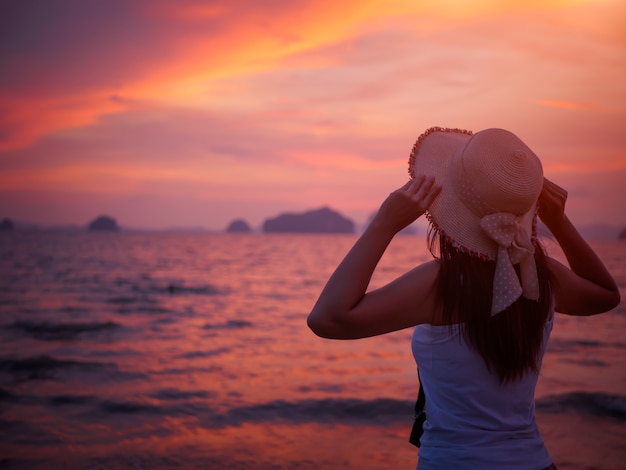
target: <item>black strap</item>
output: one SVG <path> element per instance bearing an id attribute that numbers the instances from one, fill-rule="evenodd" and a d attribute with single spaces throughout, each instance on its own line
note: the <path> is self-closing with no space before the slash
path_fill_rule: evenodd
<path id="1" fill-rule="evenodd" d="M 418 397 L 415 404 L 415 418 L 414 422 L 409 439 L 409 442 L 419 448 L 421 446 L 420 439 L 423 433 L 423 424 L 426 418 L 426 415 L 424 410 L 425 406 L 425 396 L 419 374 L 419 368 L 418 373 L 419 388 Z"/>

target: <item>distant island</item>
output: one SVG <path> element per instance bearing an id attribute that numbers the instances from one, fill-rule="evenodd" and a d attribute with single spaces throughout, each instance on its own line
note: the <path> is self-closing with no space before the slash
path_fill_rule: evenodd
<path id="1" fill-rule="evenodd" d="M 355 230 L 354 222 L 327 207 L 319 209 L 296 214 L 290 213 L 282 214 L 274 218 L 266 219 L 263 224 L 262 229 L 264 233 L 339 233 L 352 234 Z"/>
<path id="2" fill-rule="evenodd" d="M 0 223 L 0 231 L 13 231 L 15 227 L 14 228 L 14 224 L 12 220 L 7 218 L 4 218 Z"/>
<path id="3" fill-rule="evenodd" d="M 236 219 L 231 222 L 228 226 L 226 230 L 227 233 L 249 233 L 253 231 L 246 221 L 242 219 Z"/>
<path id="4" fill-rule="evenodd" d="M 112 231 L 116 232 L 120 230 L 118 225 L 115 219 L 111 217 L 102 215 L 98 217 L 89 224 L 88 229 L 90 231 L 107 231 L 111 232 Z"/>

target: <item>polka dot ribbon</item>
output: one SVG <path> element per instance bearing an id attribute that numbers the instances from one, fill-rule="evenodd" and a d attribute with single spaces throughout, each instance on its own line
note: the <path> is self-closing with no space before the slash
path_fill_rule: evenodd
<path id="1" fill-rule="evenodd" d="M 534 249 L 527 231 L 520 224 L 515 215 L 510 213 L 496 213 L 485 216 L 481 219 L 481 227 L 486 234 L 498 244 L 498 251 L 493 286 L 493 295 L 491 317 L 501 312 L 513 304 L 522 294 L 526 299 L 539 300 L 539 286 L 534 258 Z M 516 264 L 520 264 L 520 278 L 514 268 Z"/>

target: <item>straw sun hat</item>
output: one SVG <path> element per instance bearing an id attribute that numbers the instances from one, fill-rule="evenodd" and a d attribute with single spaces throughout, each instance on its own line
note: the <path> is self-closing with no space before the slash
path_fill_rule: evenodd
<path id="1" fill-rule="evenodd" d="M 481 259 L 496 262 L 491 315 L 495 315 L 505 309 L 521 296 L 537 300 L 539 292 L 535 262 L 533 258 L 537 201 L 543 185 L 543 170 L 539 158 L 513 133 L 500 129 L 488 129 L 475 133 L 460 129 L 433 127 L 424 132 L 415 143 L 409 159 L 409 172 L 412 178 L 419 174 L 432 175 L 443 188 L 429 208 L 427 216 L 434 228 L 459 251 Z M 520 277 L 513 267 L 520 264 Z"/>

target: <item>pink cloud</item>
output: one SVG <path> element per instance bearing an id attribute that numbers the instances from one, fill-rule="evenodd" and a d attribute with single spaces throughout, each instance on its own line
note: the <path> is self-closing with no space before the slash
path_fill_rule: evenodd
<path id="1" fill-rule="evenodd" d="M 559 108 L 570 110 L 590 110 L 605 111 L 610 110 L 610 108 L 596 103 L 586 102 L 562 101 L 554 100 L 539 100 L 538 103 L 542 106 L 548 107 Z"/>

